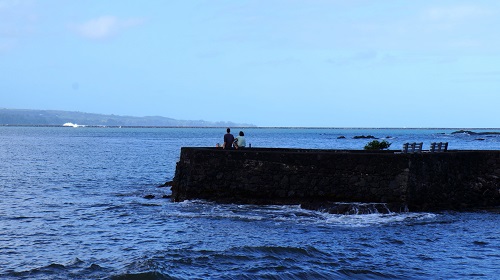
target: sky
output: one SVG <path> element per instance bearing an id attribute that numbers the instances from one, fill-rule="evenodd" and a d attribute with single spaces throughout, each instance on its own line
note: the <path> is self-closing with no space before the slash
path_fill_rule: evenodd
<path id="1" fill-rule="evenodd" d="M 66 0 L 0 0 L 0 108 L 58 110 L 133 116 L 162 116 L 182 120 L 227 121 L 267 127 L 401 127 L 500 128 L 500 1 L 421 0 L 417 1 L 369 0 L 168 0 L 129 1 L 107 0 L 70 1 Z"/>

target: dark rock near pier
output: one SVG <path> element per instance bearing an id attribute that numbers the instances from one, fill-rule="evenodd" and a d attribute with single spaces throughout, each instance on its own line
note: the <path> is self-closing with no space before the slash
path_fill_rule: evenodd
<path id="1" fill-rule="evenodd" d="M 371 135 L 364 136 L 366 135 L 362 135 L 360 136 L 354 136 L 353 139 L 379 139 Z"/>
<path id="2" fill-rule="evenodd" d="M 169 182 L 165 182 L 164 184 L 158 186 L 159 188 L 166 187 L 171 187 L 173 183 L 173 181 L 167 181 Z"/>

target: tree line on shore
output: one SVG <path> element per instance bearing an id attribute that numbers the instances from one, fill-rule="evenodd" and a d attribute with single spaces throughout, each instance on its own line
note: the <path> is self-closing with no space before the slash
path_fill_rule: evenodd
<path id="1" fill-rule="evenodd" d="M 68 122 L 81 125 L 94 126 L 156 126 L 179 127 L 253 127 L 256 125 L 248 124 L 241 124 L 225 121 L 213 122 L 201 120 L 180 120 L 159 116 L 148 116 L 142 117 L 128 116 L 110 115 L 80 112 L 56 110 L 41 110 L 19 109 L 4 109 L 0 108 L 0 125 L 45 125 L 49 126 L 58 125 L 62 125 Z"/>

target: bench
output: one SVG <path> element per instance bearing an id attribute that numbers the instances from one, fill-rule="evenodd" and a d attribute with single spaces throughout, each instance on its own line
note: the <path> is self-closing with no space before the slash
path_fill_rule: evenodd
<path id="1" fill-rule="evenodd" d="M 422 148 L 423 144 L 422 142 L 418 143 L 404 143 L 403 146 L 402 153 L 420 153 L 422 152 Z"/>
<path id="2" fill-rule="evenodd" d="M 439 143 L 434 142 L 430 144 L 432 145 L 431 146 L 429 151 L 432 153 L 435 152 L 446 152 L 448 148 L 448 142 L 437 142 Z"/>

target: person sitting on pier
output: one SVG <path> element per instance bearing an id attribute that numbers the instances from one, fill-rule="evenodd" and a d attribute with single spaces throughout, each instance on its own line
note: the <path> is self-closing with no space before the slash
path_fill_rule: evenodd
<path id="1" fill-rule="evenodd" d="M 235 149 L 242 148 L 244 148 L 246 146 L 246 142 L 243 131 L 240 131 L 239 134 L 234 141 L 234 143 L 233 144 Z"/>
<path id="2" fill-rule="evenodd" d="M 224 136 L 224 142 L 222 146 L 223 149 L 231 149 L 234 141 L 234 137 L 230 132 L 230 128 L 227 128 L 227 132 Z"/>

